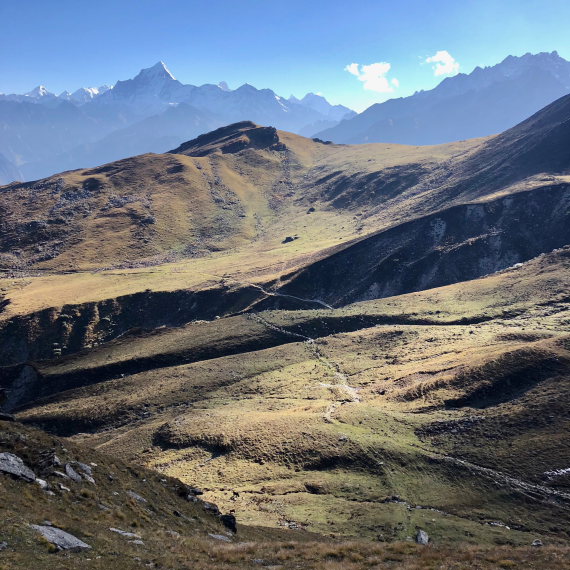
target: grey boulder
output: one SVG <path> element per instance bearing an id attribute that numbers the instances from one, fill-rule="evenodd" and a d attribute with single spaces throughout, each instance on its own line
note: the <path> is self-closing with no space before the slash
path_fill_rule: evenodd
<path id="1" fill-rule="evenodd" d="M 22 459 L 15 455 L 10 453 L 5 452 L 0 454 L 0 472 L 7 473 L 25 480 L 31 482 L 35 481 L 36 477 L 33 471 L 25 465 Z"/>
<path id="2" fill-rule="evenodd" d="M 66 463 L 65 468 L 65 472 L 68 477 L 77 483 L 81 483 L 82 482 L 82 478 L 74 469 L 70 463 Z"/>
<path id="3" fill-rule="evenodd" d="M 423 545 L 427 545 L 429 542 L 429 537 L 427 533 L 423 530 L 419 529 L 416 535 L 416 543 Z"/>
<path id="4" fill-rule="evenodd" d="M 58 548 L 62 550 L 74 550 L 89 549 L 92 547 L 76 537 L 58 528 L 51 526 L 31 525 L 32 528 L 37 531 L 48 541 L 53 544 Z"/>
<path id="5" fill-rule="evenodd" d="M 135 492 L 131 490 L 127 490 L 126 492 L 129 497 L 141 503 L 145 503 L 148 501 L 140 495 Z"/>

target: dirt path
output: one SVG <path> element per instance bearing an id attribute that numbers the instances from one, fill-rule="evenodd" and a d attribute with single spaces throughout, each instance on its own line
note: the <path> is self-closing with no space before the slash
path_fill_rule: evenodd
<path id="1" fill-rule="evenodd" d="M 545 486 L 527 482 L 501 472 L 474 464 L 458 458 L 444 455 L 443 460 L 463 467 L 472 472 L 476 473 L 503 485 L 509 486 L 527 495 L 530 499 L 537 500 L 537 496 L 545 499 L 562 501 L 567 509 L 570 505 L 570 494 L 554 489 Z"/>
<path id="2" fill-rule="evenodd" d="M 283 334 L 297 338 L 304 343 L 305 348 L 309 351 L 312 357 L 333 373 L 334 383 L 321 383 L 320 385 L 329 389 L 336 399 L 328 406 L 323 415 L 323 420 L 328 423 L 333 423 L 334 419 L 334 412 L 342 405 L 348 403 L 360 403 L 361 399 L 354 387 L 350 386 L 348 382 L 349 376 L 342 371 L 339 364 L 325 355 L 318 343 L 318 339 L 290 331 L 283 328 L 268 321 L 257 313 L 250 313 L 248 317 L 267 327 Z"/>

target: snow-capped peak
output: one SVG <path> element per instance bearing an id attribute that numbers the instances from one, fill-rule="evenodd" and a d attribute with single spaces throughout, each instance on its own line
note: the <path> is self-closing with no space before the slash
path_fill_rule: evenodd
<path id="1" fill-rule="evenodd" d="M 48 96 L 54 96 L 54 94 L 48 91 L 46 87 L 42 85 L 39 85 L 29 92 L 25 94 L 26 97 L 35 98 L 40 98 Z"/>
<path id="2" fill-rule="evenodd" d="M 100 93 L 98 88 L 92 87 L 87 88 L 83 87 L 76 90 L 76 91 L 71 94 L 70 99 L 79 103 L 84 103 L 90 101 Z"/>
<path id="3" fill-rule="evenodd" d="M 136 78 L 143 78 L 148 80 L 155 79 L 164 79 L 177 80 L 169 70 L 164 62 L 160 61 L 151 67 L 142 69 L 139 73 Z"/>
<path id="4" fill-rule="evenodd" d="M 73 103 L 81 104 L 89 102 L 112 88 L 105 84 L 99 87 L 83 87 L 78 89 L 72 93 L 66 90 L 61 93 L 58 97 L 60 99 L 75 102 Z"/>

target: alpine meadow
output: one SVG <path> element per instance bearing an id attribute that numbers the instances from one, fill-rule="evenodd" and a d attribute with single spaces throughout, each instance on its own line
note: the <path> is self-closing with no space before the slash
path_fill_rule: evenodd
<path id="1" fill-rule="evenodd" d="M 570 56 L 566 29 L 570 8 L 563 0 L 437 1 L 430 8 L 420 0 L 292 3 L 172 1 L 167 7 L 148 0 L 78 5 L 68 0 L 33 2 L 22 5 L 2 3 L 0 13 L 0 329 L 0 569 L 304 569 L 349 570 L 570 569 Z"/>

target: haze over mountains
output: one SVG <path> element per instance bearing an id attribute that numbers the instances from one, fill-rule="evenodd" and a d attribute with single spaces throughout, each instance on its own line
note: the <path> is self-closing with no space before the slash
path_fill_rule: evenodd
<path id="1" fill-rule="evenodd" d="M 145 152 L 163 152 L 201 133 L 245 118 L 292 131 L 309 133 L 336 124 L 341 118 L 355 113 L 346 107 L 331 105 L 322 97 L 312 93 L 300 100 L 294 98 L 286 99 L 277 95 L 271 89 L 257 89 L 247 83 L 232 91 L 226 84 L 196 86 L 183 84 L 174 78 L 163 62 L 159 62 L 131 79 L 117 82 L 113 87 L 83 88 L 71 93 L 66 91 L 57 96 L 41 85 L 24 95 L 0 95 L 0 152 L 21 174 L 25 180 L 34 179 L 68 169 L 95 165 Z M 13 181 L 6 166 L 1 182 Z"/>
<path id="2" fill-rule="evenodd" d="M 491 67 L 477 67 L 469 74 L 462 73 L 445 79 L 434 89 L 427 91 L 420 91 L 409 97 L 400 98 L 373 105 L 357 116 L 344 120 L 338 125 L 320 132 L 316 136 L 339 143 L 355 144 L 371 142 L 385 142 L 418 145 L 437 144 L 499 133 L 515 125 L 556 99 L 570 92 L 570 62 L 559 56 L 557 52 L 532 54 L 528 53 L 520 57 L 508 56 L 500 63 Z"/>
<path id="3" fill-rule="evenodd" d="M 14 568 L 28 568 L 52 555 L 35 535 L 39 522 L 48 536 L 60 529 L 85 542 L 99 567 L 139 568 L 141 556 L 153 557 L 155 567 L 178 568 L 203 557 L 203 568 L 229 567 L 214 552 L 237 553 L 232 567 L 256 567 L 260 555 L 284 568 L 363 567 L 377 566 L 378 542 L 397 542 L 381 549 L 420 548 L 430 539 L 429 564 L 419 557 L 413 568 L 473 566 L 473 555 L 455 564 L 466 544 L 488 550 L 503 544 L 502 556 L 486 554 L 489 568 L 510 568 L 522 557 L 534 568 L 563 568 L 568 559 L 570 499 L 570 296 L 570 96 L 566 94 L 499 135 L 429 146 L 382 143 L 347 145 L 307 137 L 244 119 L 172 145 L 189 125 L 200 132 L 235 114 L 254 113 L 300 123 L 318 114 L 336 120 L 342 112 L 313 95 L 285 101 L 267 89 L 182 86 L 161 63 L 108 90 L 86 91 L 82 105 L 35 90 L 36 102 L 5 99 L 1 104 L 46 119 L 43 137 L 34 147 L 49 161 L 50 138 L 66 143 L 65 132 L 53 131 L 52 115 L 73 134 L 84 124 L 101 133 L 118 120 L 127 125 L 68 153 L 67 160 L 88 160 L 90 149 L 135 148 L 140 137 L 168 146 L 169 152 L 147 153 L 0 187 L 0 417 L 15 420 L 0 436 L 0 483 L 8 498 L 0 504 L 4 547 Z M 330 550 L 327 542 L 358 538 L 353 565 L 345 566 L 350 547 Z M 276 559 L 271 540 L 289 540 L 289 553 Z M 296 542 L 315 539 L 310 566 Z M 516 73 L 497 83 L 486 75 L 489 93 L 522 76 Z M 29 469 L 27 479 L 13 475 L 18 461 Z M 136 536 L 137 543 L 119 541 L 116 532 Z M 402 565 L 392 552 L 380 561 Z M 446 555 L 438 548 L 451 543 L 457 548 Z M 53 558 L 67 567 L 70 557 Z"/>
<path id="4" fill-rule="evenodd" d="M 0 183 L 41 178 L 65 170 L 96 165 L 147 152 L 164 152 L 199 134 L 233 122 L 248 120 L 296 133 L 341 143 L 387 142 L 418 145 L 435 144 L 494 134 L 513 126 L 570 90 L 570 63 L 553 52 L 508 57 L 498 65 L 444 79 L 435 89 L 374 105 L 357 115 L 345 106 L 329 104 L 324 97 L 311 93 L 302 98 L 279 96 L 269 89 L 257 89 L 247 83 L 232 91 L 224 82 L 199 86 L 185 85 L 176 79 L 162 62 L 143 70 L 134 78 L 118 82 L 112 87 L 83 88 L 55 95 L 42 85 L 23 95 L 0 95 L 0 153 L 3 157 L 0 169 Z"/>

